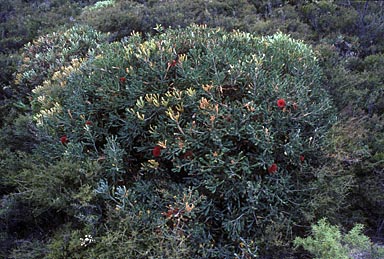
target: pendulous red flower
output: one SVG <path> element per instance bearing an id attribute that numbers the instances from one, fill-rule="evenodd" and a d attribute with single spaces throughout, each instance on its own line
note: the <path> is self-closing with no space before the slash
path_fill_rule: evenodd
<path id="1" fill-rule="evenodd" d="M 125 83 L 126 82 L 126 78 L 124 77 L 120 77 L 120 80 L 119 78 L 120 83 Z"/>
<path id="2" fill-rule="evenodd" d="M 64 135 L 60 138 L 60 142 L 63 144 L 65 144 L 69 142 L 69 141 L 66 135 Z"/>
<path id="3" fill-rule="evenodd" d="M 163 215 L 168 219 L 170 219 L 170 218 L 178 216 L 178 214 L 182 212 L 179 208 L 172 209 L 174 208 L 170 207 L 170 209 L 166 212 L 160 213 Z"/>
<path id="4" fill-rule="evenodd" d="M 153 156 L 155 157 L 159 157 L 161 153 L 161 147 L 157 145 L 157 146 L 154 147 L 152 151 Z"/>
<path id="5" fill-rule="evenodd" d="M 168 62 L 168 67 L 173 67 L 177 65 L 178 61 L 177 60 L 173 60 L 170 62 Z"/>
<path id="6" fill-rule="evenodd" d="M 304 162 L 305 158 L 305 156 L 304 155 L 300 155 L 300 157 L 299 158 L 301 162 Z"/>
<path id="7" fill-rule="evenodd" d="M 87 120 L 85 123 L 86 125 L 91 126 L 93 124 L 92 121 Z"/>
<path id="8" fill-rule="evenodd" d="M 278 169 L 278 167 L 276 163 L 273 163 L 268 169 L 268 173 L 272 174 L 276 172 Z"/>
<path id="9" fill-rule="evenodd" d="M 277 101 L 277 106 L 282 109 L 286 106 L 286 101 L 284 99 L 280 99 L 278 100 Z"/>
<path id="10" fill-rule="evenodd" d="M 194 154 L 193 153 L 191 150 L 189 150 L 185 152 L 182 157 L 184 159 L 188 159 L 189 160 L 193 159 Z"/>

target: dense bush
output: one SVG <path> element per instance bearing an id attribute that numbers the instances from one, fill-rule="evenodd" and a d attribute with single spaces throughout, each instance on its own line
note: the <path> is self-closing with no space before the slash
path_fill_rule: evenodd
<path id="1" fill-rule="evenodd" d="M 65 1 L 57 0 L 46 1 L 42 0 L 22 1 L 24 0 L 2 0 L 0 3 L 0 12 L 1 18 L 0 22 L 2 26 L 0 30 L 2 37 L 0 41 L 0 50 L 2 52 L 8 49 L 13 50 L 17 50 L 25 44 L 35 38 L 41 33 L 46 33 L 53 29 L 66 24 L 71 24 L 77 15 L 81 13 L 81 8 L 96 1 L 94 0 L 73 1 L 69 0 Z"/>
<path id="2" fill-rule="evenodd" d="M 131 1 L 101 1 L 85 9 L 79 17 L 79 20 L 83 23 L 89 25 L 98 30 L 104 32 L 110 32 L 113 40 L 122 38 L 129 35 L 133 31 L 143 31 L 148 32 L 154 27 L 152 23 L 148 21 L 148 9 L 145 5 Z"/>
<path id="3" fill-rule="evenodd" d="M 359 113 L 335 125 L 331 131 L 332 138 L 331 139 L 332 146 L 329 150 L 337 160 L 345 174 L 351 175 L 354 179 L 354 186 L 351 188 L 348 199 L 349 206 L 345 211 L 345 217 L 340 220 L 349 225 L 355 222 L 364 222 L 364 224 L 371 226 L 371 233 L 376 236 L 380 235 L 383 214 L 383 210 L 379 209 L 383 206 L 384 197 L 382 188 L 383 184 L 382 170 L 383 166 L 383 133 L 384 126 L 382 116 L 374 115 L 370 117 L 362 111 Z"/>
<path id="4" fill-rule="evenodd" d="M 347 8 L 342 5 L 329 1 L 323 1 L 318 1 L 306 4 L 301 6 L 301 12 L 304 18 L 320 36 L 325 34 L 341 32 L 348 32 L 352 31 L 356 29 L 356 22 L 358 14 L 356 10 L 352 8 Z"/>
<path id="5" fill-rule="evenodd" d="M 355 222 L 361 222 L 370 227 L 370 235 L 377 236 L 382 236 L 382 221 L 383 213 L 380 208 L 384 205 L 383 188 L 383 162 L 382 158 L 383 150 L 383 114 L 382 116 L 383 79 L 380 72 L 382 54 L 369 55 L 363 58 L 345 55 L 349 50 L 343 51 L 336 45 L 322 44 L 317 46 L 321 59 L 321 64 L 327 78 L 327 85 L 333 98 L 339 110 L 340 121 L 332 129 L 328 153 L 334 158 L 338 168 L 345 174 L 354 178 L 354 187 L 350 190 L 348 198 L 349 206 L 344 209 L 345 215 L 339 220 L 349 226 Z M 350 44 L 352 49 L 356 43 Z M 353 42 L 351 39 L 346 42 Z"/>
<path id="6" fill-rule="evenodd" d="M 90 25 L 99 30 L 105 32 L 112 32 L 112 38 L 119 39 L 129 35 L 132 31 L 147 32 L 153 32 L 153 28 L 158 24 L 162 24 L 166 28 L 171 27 L 175 28 L 180 27 L 184 28 L 192 23 L 205 24 L 212 27 L 219 26 L 228 30 L 237 29 L 248 31 L 251 29 L 250 25 L 258 21 L 257 11 L 253 5 L 244 0 L 238 1 L 224 1 L 220 0 L 206 1 L 199 0 L 195 1 L 127 1 L 117 0 L 119 1 L 101 1 L 88 8 L 80 15 L 79 20 L 84 23 Z"/>
<path id="7" fill-rule="evenodd" d="M 16 61 L 20 60 L 17 54 L 19 49 L 25 44 L 31 41 L 39 36 L 50 32 L 58 27 L 67 24 L 72 25 L 76 16 L 80 14 L 82 5 L 83 6 L 93 1 L 73 1 L 69 0 L 65 1 L 57 0 L 46 1 L 42 0 L 25 1 L 21 0 L 2 0 L 0 3 L 0 48 L 1 58 L 0 85 L 4 84 L 7 85 L 12 81 L 13 74 L 16 70 Z"/>
<path id="8" fill-rule="evenodd" d="M 126 203 L 124 211 L 111 205 L 105 211 L 106 216 L 103 220 L 103 228 L 94 229 L 88 228 L 75 230 L 71 227 L 66 226 L 56 234 L 48 246 L 49 252 L 48 258 L 155 258 L 192 258 L 198 245 L 191 246 L 185 227 L 190 219 L 195 213 L 183 211 L 182 207 L 178 213 L 172 212 L 179 209 L 172 206 L 183 206 L 189 202 L 197 202 L 196 195 L 186 189 L 181 185 L 170 185 L 154 181 L 136 182 L 130 189 L 117 188 L 115 196 L 124 199 Z M 88 242 L 84 240 L 87 235 L 92 236 Z M 159 213 L 163 210 L 163 216 Z"/>
<path id="9" fill-rule="evenodd" d="M 360 109 L 364 109 L 366 113 L 370 115 L 377 114 L 382 114 L 384 107 L 382 99 L 384 93 L 383 86 L 384 79 L 378 71 L 381 71 L 382 65 L 383 55 L 370 55 L 363 59 L 359 59 L 355 57 L 351 57 L 343 60 L 343 63 L 336 65 L 327 64 L 329 69 L 334 68 L 328 72 L 329 76 L 329 80 L 328 82 L 331 92 L 334 96 L 340 110 L 343 110 L 350 115 L 358 113 Z"/>
<path id="10" fill-rule="evenodd" d="M 286 246 L 291 236 L 293 226 L 312 220 L 314 212 L 320 214 L 332 207 L 334 202 L 318 205 L 312 197 L 339 195 L 335 209 L 343 203 L 342 196 L 346 189 L 343 183 L 328 192 L 322 189 L 331 179 L 321 176 L 325 173 L 315 169 L 322 161 L 322 140 L 333 121 L 333 111 L 330 101 L 321 86 L 321 72 L 313 53 L 309 47 L 282 34 L 260 39 L 248 33 L 234 32 L 229 34 L 222 30 L 193 26 L 183 30 L 171 30 L 144 41 L 137 33 L 122 42 L 102 46 L 98 55 L 71 68 L 65 80 L 52 80 L 35 89 L 33 97 L 38 107 L 35 117 L 39 125 L 66 147 L 65 155 L 71 157 L 88 157 L 100 161 L 103 171 L 97 192 L 115 202 L 122 214 L 127 213 L 131 199 L 129 193 L 142 193 L 140 181 L 154 185 L 153 190 L 165 185 L 171 190 L 180 183 L 186 191 L 190 187 L 201 201 L 198 205 L 189 201 L 176 206 L 166 204 L 162 193 L 151 191 L 143 203 L 157 200 L 151 220 L 157 222 L 164 211 L 171 228 L 183 223 L 182 235 L 188 245 L 193 245 L 194 258 L 222 258 L 237 252 L 239 256 L 256 256 L 258 250 L 264 252 L 273 248 Z M 182 200 L 183 192 L 174 192 L 174 199 Z"/>
<path id="11" fill-rule="evenodd" d="M 62 150 L 51 143 L 43 145 L 33 154 L 18 152 L 10 152 L 6 149 L 0 153 L 0 177 L 1 181 L 0 190 L 3 196 L 0 205 L 0 218 L 1 256 L 5 258 L 41 258 L 50 253 L 46 245 L 47 238 L 69 221 L 74 230 L 86 228 L 90 229 L 95 228 L 101 217 L 101 208 L 95 201 L 95 194 L 92 187 L 97 183 L 93 180 L 98 178 L 99 167 L 95 161 L 78 161 L 60 157 Z"/>
<path id="12" fill-rule="evenodd" d="M 22 151 L 27 152 L 37 147 L 38 144 L 42 139 L 35 125 L 30 117 L 23 115 L 19 115 L 15 110 L 11 109 L 6 111 L 10 112 L 7 114 L 10 115 L 9 120 L 4 120 L 4 126 L 0 130 L 0 147 L 5 150 L 5 149 L 9 149 L 13 151 L 19 150 Z"/>
<path id="13" fill-rule="evenodd" d="M 39 38 L 32 43 L 29 43 L 24 46 L 22 54 L 22 63 L 17 71 L 15 83 L 18 91 L 24 94 L 28 94 L 33 88 L 43 83 L 43 81 L 50 78 L 54 73 L 70 63 L 74 59 L 79 59 L 85 57 L 89 50 L 97 47 L 101 42 L 105 41 L 105 36 L 99 32 L 89 27 L 77 25 L 67 30 L 62 30 L 48 34 Z"/>
<path id="14" fill-rule="evenodd" d="M 303 227 L 326 215 L 331 223 L 351 227 L 357 222 L 365 223 L 371 236 L 382 237 L 383 178 L 382 53 L 383 3 L 379 1 L 221 1 L 83 1 L 6 1 L 0 1 L 1 26 L 0 55 L 0 192 L 0 257 L 9 258 L 173 258 L 248 258 L 260 255 L 291 258 L 284 249 L 292 236 L 303 235 Z M 28 48 L 22 49 L 23 61 L 17 48 L 39 35 L 44 35 L 63 24 L 72 26 L 75 21 L 87 24 L 110 34 L 108 42 L 128 36 L 122 43 L 99 46 L 106 38 L 87 26 L 77 26 L 67 31 L 63 29 L 35 40 L 30 46 L 39 55 L 31 55 Z M 192 31 L 172 31 L 154 37 L 129 36 L 132 31 L 163 33 L 158 23 L 175 28 L 187 26 L 192 22 L 221 26 L 223 30 L 188 28 Z M 279 31 L 315 45 L 316 52 L 312 53 L 308 47 L 279 34 L 273 37 L 260 38 L 236 32 L 229 35 L 224 32 L 238 29 L 268 36 Z M 339 112 L 339 121 L 334 124 L 326 121 L 333 113 L 320 85 L 328 89 Z M 76 47 L 64 60 L 60 49 L 65 43 L 66 36 Z M 83 48 L 77 45 L 77 35 L 92 35 Z M 20 61 L 20 68 L 16 87 L 12 77 Z M 28 113 L 31 103 L 37 128 Z M 40 74 L 30 82 L 28 76 L 35 70 Z M 321 103 L 327 106 L 315 113 L 316 105 Z M 44 46 L 54 47 L 46 55 Z M 326 76 L 320 77 L 318 63 Z M 319 60 L 312 61 L 313 53 Z M 50 66 L 42 70 L 39 65 Z"/>
<path id="15" fill-rule="evenodd" d="M 283 5 L 285 6 L 275 7 L 269 16 L 269 19 L 261 19 L 256 22 L 249 24 L 249 31 L 262 35 L 271 35 L 277 32 L 282 32 L 288 34 L 292 37 L 296 39 L 300 39 L 309 42 L 313 41 L 316 37 L 315 32 L 310 28 L 312 27 L 300 18 L 300 14 L 295 6 L 289 5 Z"/>
<path id="16" fill-rule="evenodd" d="M 13 74 L 17 69 L 17 62 L 19 61 L 19 57 L 17 54 L 13 53 L 8 53 L 6 54 L 0 53 L 0 66 L 2 70 L 0 74 L 0 87 L 1 85 L 0 92 L 0 97 L 2 94 L 2 90 L 3 86 L 7 84 L 13 80 Z"/>
<path id="17" fill-rule="evenodd" d="M 326 259 L 337 258 L 341 259 L 356 258 L 360 258 L 364 255 L 364 258 L 377 259 L 384 257 L 384 249 L 373 244 L 369 239 L 369 238 L 362 233 L 364 226 L 360 224 L 355 225 L 348 233 L 342 234 L 340 230 L 337 226 L 331 225 L 324 219 L 321 219 L 318 223 L 312 226 L 312 236 L 305 238 L 296 238 L 294 242 L 296 246 L 302 246 L 312 254 L 317 257 L 314 259 Z"/>

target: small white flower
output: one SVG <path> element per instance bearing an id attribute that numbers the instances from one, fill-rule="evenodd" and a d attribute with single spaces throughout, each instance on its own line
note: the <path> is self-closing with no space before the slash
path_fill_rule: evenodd
<path id="1" fill-rule="evenodd" d="M 95 241 L 91 235 L 85 235 L 84 238 L 80 238 L 81 243 L 81 247 L 82 246 L 86 247 L 92 243 L 96 242 Z"/>

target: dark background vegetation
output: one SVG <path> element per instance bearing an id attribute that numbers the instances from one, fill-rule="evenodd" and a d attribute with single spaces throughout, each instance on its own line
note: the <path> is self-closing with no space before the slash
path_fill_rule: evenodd
<path id="1" fill-rule="evenodd" d="M 65 172 L 79 170 L 78 166 L 63 162 L 47 161 L 44 152 L 46 137 L 40 134 L 31 117 L 33 106 L 29 103 L 31 90 L 53 75 L 61 66 L 45 68 L 40 64 L 27 63 L 26 58 L 33 58 L 32 47 L 23 47 L 29 42 L 35 41 L 36 52 L 44 53 L 44 44 L 48 44 L 38 37 L 55 31 L 64 35 L 58 45 L 69 42 L 63 32 L 74 25 L 89 26 L 101 33 L 96 40 L 85 41 L 59 65 L 68 65 L 73 57 L 81 58 L 96 44 L 118 41 L 127 37 L 134 31 L 146 34 L 156 34 L 155 26 L 159 24 L 166 28 L 185 27 L 192 23 L 205 24 L 209 27 L 220 27 L 227 31 L 238 30 L 261 35 L 270 35 L 277 32 L 282 32 L 313 46 L 324 74 L 323 83 L 337 109 L 338 121 L 332 128 L 327 141 L 327 170 L 351 177 L 351 185 L 346 195 L 347 202 L 332 215 L 328 215 L 332 222 L 348 229 L 357 222 L 366 225 L 366 234 L 379 243 L 384 242 L 384 57 L 384 1 L 369 1 L 337 0 L 333 1 L 287 0 L 199 0 L 159 1 L 145 0 L 131 1 L 117 0 L 113 5 L 95 10 L 91 9 L 97 1 L 25 0 L 0 0 L 0 157 L 0 258 L 43 258 L 48 252 L 55 245 L 64 247 L 58 258 L 66 258 L 65 252 L 70 249 L 71 243 L 54 244 L 48 249 L 46 245 L 52 239 L 59 239 L 71 229 L 77 229 L 81 223 L 76 217 L 77 210 L 85 210 L 84 214 L 99 217 L 104 206 L 81 206 L 93 198 L 89 187 L 82 185 L 83 178 Z M 90 182 L 98 168 L 95 164 L 81 165 Z M 22 73 L 32 70 L 39 71 L 33 81 L 20 80 Z M 66 193 L 60 196 L 54 186 L 66 186 Z M 314 221 L 327 214 L 326 209 L 314 216 Z M 36 176 L 35 180 L 26 182 L 26 177 L 32 174 Z M 82 36 L 81 28 L 77 33 Z"/>

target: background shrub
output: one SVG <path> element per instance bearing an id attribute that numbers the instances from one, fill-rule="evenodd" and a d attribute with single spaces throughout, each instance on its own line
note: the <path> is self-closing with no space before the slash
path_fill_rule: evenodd
<path id="1" fill-rule="evenodd" d="M 355 225 L 348 233 L 342 234 L 340 230 L 337 226 L 331 225 L 324 219 L 321 219 L 317 224 L 312 226 L 312 236 L 305 238 L 296 238 L 294 242 L 296 246 L 302 246 L 317 258 L 321 259 L 334 258 L 346 259 L 364 256 L 364 258 L 380 258 L 384 255 L 384 250 L 381 248 L 372 244 L 368 237 L 362 233 L 364 226 L 360 224 Z"/>
<path id="2" fill-rule="evenodd" d="M 149 11 L 146 5 L 133 1 L 101 1 L 92 6 L 91 6 L 83 11 L 79 18 L 82 23 L 89 25 L 102 32 L 111 32 L 110 39 L 117 40 L 129 35 L 133 31 L 142 31 L 149 32 L 154 26 L 149 20 Z M 109 3 L 103 5 L 99 3 Z"/>
<path id="3" fill-rule="evenodd" d="M 355 22 L 357 19 L 358 13 L 355 9 L 347 8 L 342 5 L 328 1 L 318 1 L 316 2 L 309 3 L 301 6 L 301 12 L 305 19 L 319 35 L 341 32 L 348 32 L 353 31 L 357 28 Z"/>
<path id="4" fill-rule="evenodd" d="M 184 28 L 192 23 L 201 24 L 206 24 L 213 27 L 219 26 L 229 30 L 236 29 L 240 29 L 246 31 L 250 31 L 250 25 L 258 21 L 257 11 L 253 5 L 247 1 L 224 1 L 220 0 L 206 1 L 150 1 L 101 1 L 98 3 L 112 3 L 107 5 L 102 5 L 98 8 L 92 7 L 85 9 L 79 18 L 80 22 L 90 25 L 103 32 L 112 32 L 111 38 L 119 40 L 134 31 L 138 31 L 144 33 L 149 32 L 154 33 L 153 29 L 158 23 L 166 28 L 170 27 L 177 28 L 179 27 Z"/>
<path id="5" fill-rule="evenodd" d="M 0 178 L 2 182 L 0 188 L 2 194 L 9 194 L 2 197 L 0 215 L 1 220 L 0 229 L 0 234 L 2 241 L 2 256 L 6 257 L 13 256 L 17 258 L 40 258 L 50 252 L 46 246 L 47 239 L 65 224 L 71 221 L 73 229 L 94 229 L 101 217 L 101 208 L 96 203 L 93 187 L 97 183 L 92 181 L 98 173 L 98 167 L 95 162 L 70 160 L 66 159 L 51 159 L 60 153 L 49 148 L 49 144 L 32 155 L 22 152 L 12 153 L 4 151 L 0 153 L 1 163 Z"/>
<path id="6" fill-rule="evenodd" d="M 193 216 L 194 212 L 186 212 L 180 207 L 180 213 L 170 214 L 178 208 L 172 206 L 185 206 L 185 202 L 197 202 L 195 194 L 187 190 L 181 185 L 169 185 L 163 180 L 160 184 L 158 179 L 153 181 L 139 181 L 135 183 L 129 189 L 116 187 L 115 191 L 117 198 L 120 194 L 126 203 L 123 207 L 110 205 L 104 211 L 106 217 L 103 221 L 104 227 L 94 231 L 90 229 L 74 230 L 70 226 L 63 227 L 47 246 L 50 252 L 47 258 L 82 258 L 86 257 L 99 258 L 125 258 L 129 257 L 140 258 L 180 258 L 194 256 L 195 246 L 191 246 L 186 227 Z M 95 240 L 88 245 L 82 245 L 80 239 L 89 234 Z M 102 185 L 96 191 L 105 195 L 110 195 Z"/>

